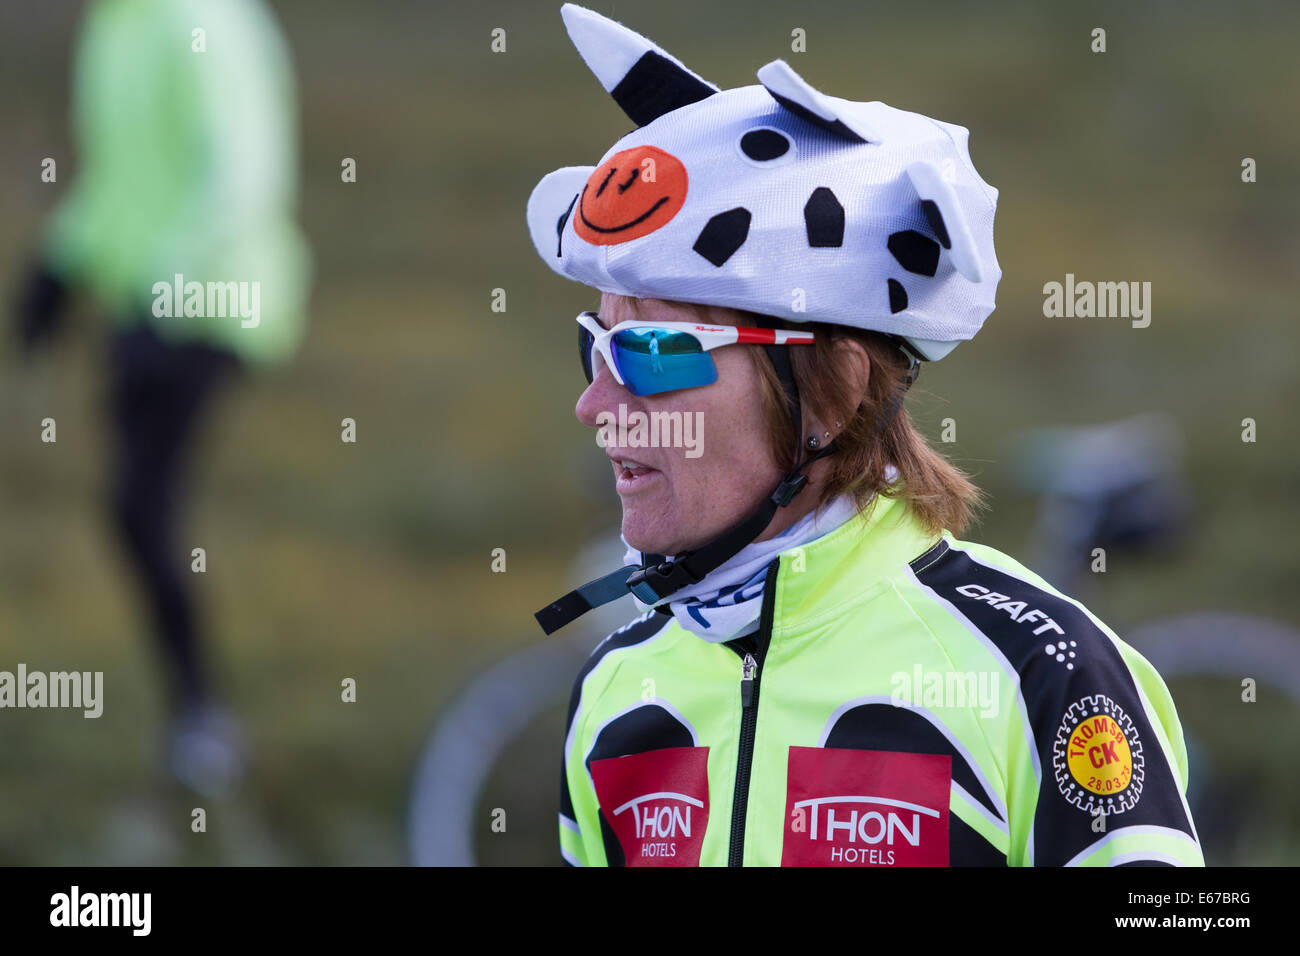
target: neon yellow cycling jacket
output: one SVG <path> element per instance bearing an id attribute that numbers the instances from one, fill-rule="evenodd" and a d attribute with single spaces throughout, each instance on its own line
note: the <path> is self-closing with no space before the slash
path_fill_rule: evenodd
<path id="1" fill-rule="evenodd" d="M 74 60 L 73 125 L 80 166 L 75 181 L 52 217 L 44 240 L 47 267 L 67 282 L 82 284 L 116 323 L 150 322 L 162 337 L 222 345 L 254 363 L 286 359 L 301 343 L 310 276 L 310 253 L 294 219 L 297 190 L 297 121 L 294 83 L 288 51 L 273 17 L 260 0 L 100 0 L 88 5 Z M 157 315 L 160 282 L 174 288 L 197 282 L 204 288 L 203 315 L 184 315 L 184 302 L 170 302 L 170 314 Z M 233 307 L 233 295 L 243 295 L 243 313 Z M 209 282 L 222 298 L 206 295 Z"/>
<path id="2" fill-rule="evenodd" d="M 977 544 L 926 534 L 902 501 L 881 498 L 868 516 L 856 516 L 825 536 L 780 554 L 768 569 L 758 632 L 724 644 L 704 641 L 668 616 L 652 610 L 600 642 L 577 677 L 569 709 L 564 752 L 559 835 L 563 859 L 571 865 L 1205 865 L 1186 799 L 1188 764 L 1180 722 L 1165 684 L 1150 664 L 1082 606 L 1006 555 Z"/>

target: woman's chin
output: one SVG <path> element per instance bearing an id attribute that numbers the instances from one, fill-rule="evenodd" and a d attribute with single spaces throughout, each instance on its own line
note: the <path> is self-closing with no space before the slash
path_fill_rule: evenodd
<path id="1" fill-rule="evenodd" d="M 664 528 L 656 526 L 652 527 L 638 519 L 636 514 L 625 511 L 622 528 L 622 535 L 630 546 L 643 553 L 649 553 L 669 555 L 675 554 L 682 550 L 676 543 L 681 539 L 676 535 L 666 533 Z"/>

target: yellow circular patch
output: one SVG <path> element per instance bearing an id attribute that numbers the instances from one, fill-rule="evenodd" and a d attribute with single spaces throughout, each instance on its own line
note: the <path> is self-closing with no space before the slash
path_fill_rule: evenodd
<path id="1" fill-rule="evenodd" d="M 1078 723 L 1069 735 L 1066 755 L 1070 772 L 1076 782 L 1090 792 L 1101 795 L 1113 795 L 1127 788 L 1132 778 L 1133 762 L 1129 741 L 1119 724 L 1110 715 L 1098 714 L 1089 717 Z"/>

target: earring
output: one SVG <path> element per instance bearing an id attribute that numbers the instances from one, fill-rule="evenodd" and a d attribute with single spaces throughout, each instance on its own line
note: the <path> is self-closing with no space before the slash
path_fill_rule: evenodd
<path id="1" fill-rule="evenodd" d="M 829 440 L 831 436 L 831 431 L 824 431 L 822 439 L 814 435 L 809 438 L 806 443 L 809 448 L 814 450 L 820 447 L 824 440 Z M 834 425 L 838 429 L 842 426 L 842 422 L 837 420 Z"/>

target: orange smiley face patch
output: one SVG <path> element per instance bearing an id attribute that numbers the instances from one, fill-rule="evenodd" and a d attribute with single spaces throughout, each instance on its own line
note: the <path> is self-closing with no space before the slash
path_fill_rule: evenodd
<path id="1" fill-rule="evenodd" d="M 612 245 L 642 237 L 666 225 L 682 207 L 687 193 L 688 179 L 685 165 L 674 156 L 654 146 L 643 145 L 618 152 L 597 168 L 588 179 L 579 197 L 573 225 L 579 237 L 593 245 Z"/>

